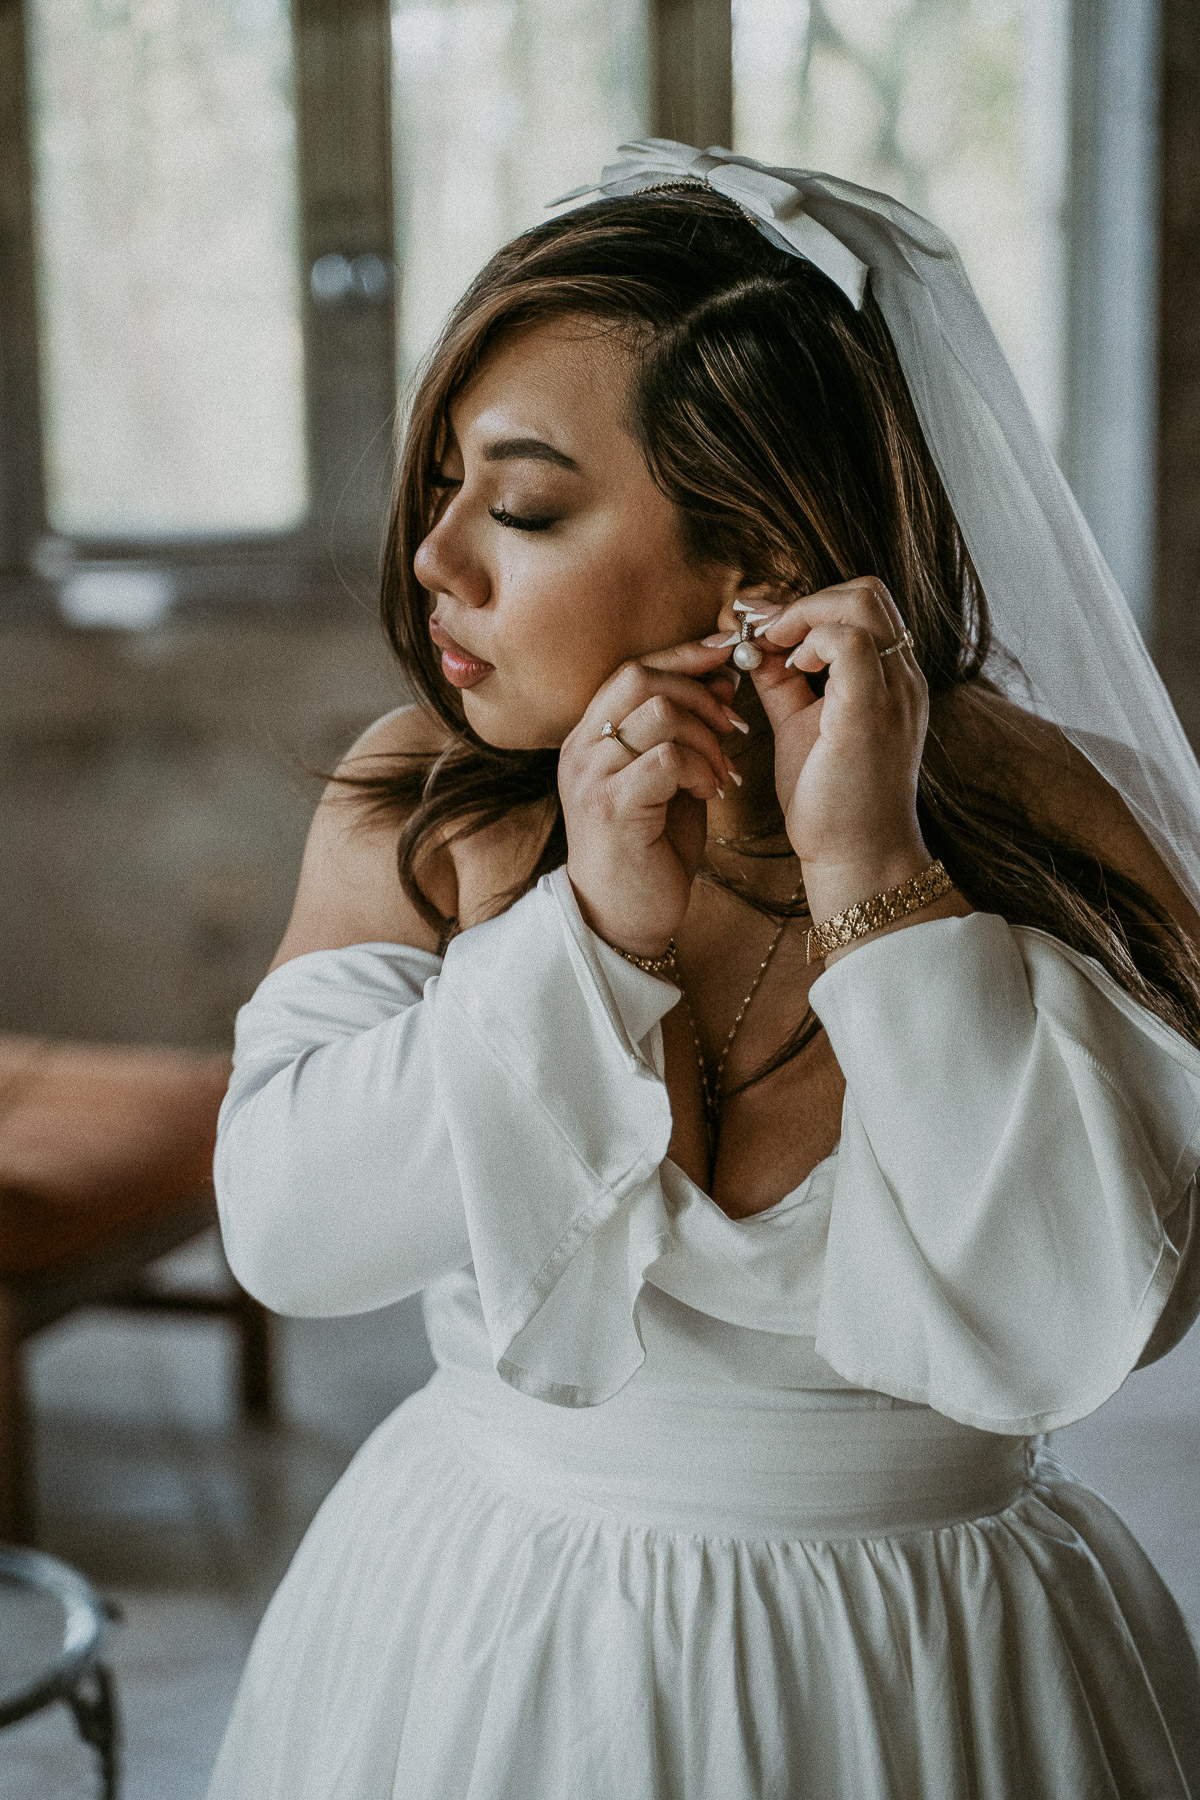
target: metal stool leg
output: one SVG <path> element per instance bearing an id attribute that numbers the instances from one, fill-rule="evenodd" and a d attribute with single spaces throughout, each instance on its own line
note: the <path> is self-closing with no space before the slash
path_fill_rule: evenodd
<path id="1" fill-rule="evenodd" d="M 102 1664 L 96 1664 L 81 1680 L 68 1698 L 81 1738 L 98 1752 L 105 1800 L 118 1800 L 118 1742 L 119 1730 L 115 1686 L 110 1671 Z"/>

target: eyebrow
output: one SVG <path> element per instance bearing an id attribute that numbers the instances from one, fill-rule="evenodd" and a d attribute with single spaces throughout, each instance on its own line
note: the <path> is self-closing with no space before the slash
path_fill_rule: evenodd
<path id="1" fill-rule="evenodd" d="M 482 459 L 487 462 L 496 462 L 508 460 L 531 460 L 547 462 L 578 474 L 582 472 L 578 463 L 571 457 L 540 438 L 528 436 L 504 438 L 492 441 L 482 450 Z"/>

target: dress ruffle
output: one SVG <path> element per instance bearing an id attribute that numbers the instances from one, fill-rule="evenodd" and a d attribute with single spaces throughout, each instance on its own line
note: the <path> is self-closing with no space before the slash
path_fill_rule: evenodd
<path id="1" fill-rule="evenodd" d="M 457 1157 L 480 1290 L 498 1372 L 513 1387 L 560 1405 L 595 1405 L 616 1394 L 644 1360 L 637 1301 L 646 1281 L 732 1324 L 814 1338 L 821 1357 L 846 1382 L 924 1404 L 981 1429 L 1024 1434 L 1060 1428 L 1097 1408 L 1133 1370 L 1169 1300 L 1180 1257 L 1163 1221 L 1193 1209 L 1200 1150 L 1200 1053 L 1126 996 L 1097 965 L 1040 932 L 1011 928 L 995 914 L 925 924 L 863 946 L 816 981 L 810 995 L 848 1080 L 838 1151 L 776 1209 L 734 1222 L 665 1158 L 669 1132 L 659 1019 L 673 992 L 602 947 L 581 920 L 564 870 L 544 881 L 545 932 L 560 931 L 575 980 L 558 984 L 559 1005 L 505 1007 L 529 961 L 502 919 L 465 935 L 442 975 L 441 1006 L 452 995 L 458 1016 L 437 1072 Z M 500 1117 L 512 1142 L 495 1149 Z"/>

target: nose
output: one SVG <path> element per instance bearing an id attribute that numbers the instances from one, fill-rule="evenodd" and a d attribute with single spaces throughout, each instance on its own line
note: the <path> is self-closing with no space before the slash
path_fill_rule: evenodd
<path id="1" fill-rule="evenodd" d="M 454 518 L 454 508 L 452 503 L 444 511 L 419 545 L 413 557 L 413 571 L 419 584 L 432 594 L 450 594 L 467 605 L 478 607 L 486 604 L 489 589 L 486 576 L 472 556 L 463 535 Z"/>

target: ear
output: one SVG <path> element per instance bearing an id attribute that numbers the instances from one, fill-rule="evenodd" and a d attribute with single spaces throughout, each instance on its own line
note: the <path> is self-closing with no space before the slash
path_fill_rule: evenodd
<path id="1" fill-rule="evenodd" d="M 721 584 L 721 606 L 717 624 L 719 629 L 731 632 L 740 628 L 745 609 L 765 615 L 785 604 L 793 596 L 779 584 L 765 580 L 748 578 L 741 570 L 728 569 Z"/>

